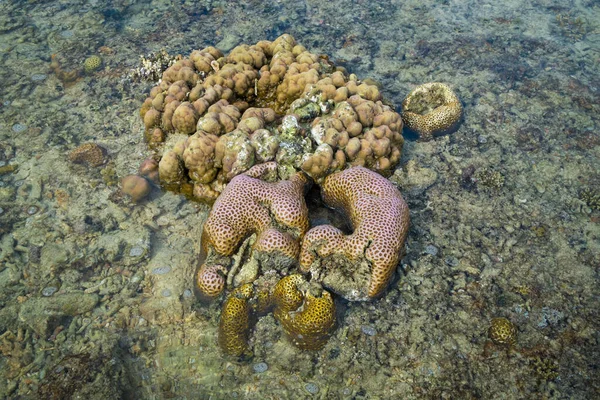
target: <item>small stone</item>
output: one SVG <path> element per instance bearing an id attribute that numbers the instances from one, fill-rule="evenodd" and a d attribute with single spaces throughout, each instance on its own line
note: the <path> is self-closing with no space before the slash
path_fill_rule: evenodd
<path id="1" fill-rule="evenodd" d="M 319 388 L 317 384 L 310 382 L 305 385 L 305 389 L 311 394 L 315 394 L 319 393 Z"/>
<path id="2" fill-rule="evenodd" d="M 39 210 L 39 207 L 35 206 L 30 206 L 27 210 L 27 214 L 32 215 L 36 214 Z"/>
<path id="3" fill-rule="evenodd" d="M 435 246 L 431 244 L 430 244 L 426 246 L 424 250 L 425 254 L 428 254 L 432 256 L 437 256 L 438 252 L 438 248 Z"/>
<path id="4" fill-rule="evenodd" d="M 167 289 L 163 289 L 161 293 L 162 296 L 165 297 L 170 297 L 172 294 L 171 290 Z"/>
<path id="5" fill-rule="evenodd" d="M 139 246 L 135 246 L 130 249 L 129 256 L 132 257 L 139 257 L 143 255 L 144 254 L 144 250 L 143 248 Z"/>
<path id="6" fill-rule="evenodd" d="M 154 268 L 152 271 L 153 274 L 158 275 L 163 275 L 168 273 L 171 271 L 171 267 L 169 266 L 159 266 L 161 267 Z"/>
<path id="7" fill-rule="evenodd" d="M 445 258 L 445 263 L 450 266 L 453 267 L 455 267 L 459 265 L 459 261 L 456 257 L 450 256 L 449 256 Z"/>
<path id="8" fill-rule="evenodd" d="M 375 336 L 377 333 L 377 331 L 375 327 L 368 325 L 365 325 L 361 326 L 361 331 L 365 334 L 369 336 Z"/>
<path id="9" fill-rule="evenodd" d="M 480 144 L 484 144 L 487 143 L 487 138 L 485 136 L 480 135 L 477 139 Z"/>
<path id="10" fill-rule="evenodd" d="M 260 362 L 253 365 L 253 370 L 257 373 L 262 373 L 268 370 L 268 366 L 267 363 L 263 362 Z"/>
<path id="11" fill-rule="evenodd" d="M 43 296 L 48 297 L 52 296 L 58 289 L 59 288 L 52 286 L 48 286 L 50 287 L 45 287 L 41 292 Z"/>
<path id="12" fill-rule="evenodd" d="M 27 126 L 23 124 L 17 123 L 12 126 L 12 131 L 16 133 L 19 133 L 24 132 L 27 128 Z"/>
<path id="13" fill-rule="evenodd" d="M 47 77 L 47 75 L 45 74 L 40 73 L 38 74 L 33 74 L 31 77 L 32 80 L 37 82 L 45 80 Z"/>

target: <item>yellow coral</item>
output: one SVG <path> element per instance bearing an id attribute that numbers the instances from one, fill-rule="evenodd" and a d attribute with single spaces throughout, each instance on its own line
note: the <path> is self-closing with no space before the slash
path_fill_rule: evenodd
<path id="1" fill-rule="evenodd" d="M 500 345 L 512 345 L 516 343 L 517 332 L 516 327 L 511 321 L 503 317 L 493 318 L 491 321 L 491 325 L 488 330 L 488 336 L 495 344 Z"/>
<path id="2" fill-rule="evenodd" d="M 100 67 L 102 63 L 102 58 L 97 55 L 93 55 L 85 59 L 85 60 L 83 65 L 85 73 L 90 74 L 100 68 Z"/>
<path id="3" fill-rule="evenodd" d="M 223 305 L 219 326 L 218 342 L 221 348 L 226 354 L 238 357 L 250 356 L 251 352 L 248 345 L 252 316 L 249 301 L 253 293 L 253 289 L 252 284 L 245 284 L 233 290 Z"/>
<path id="4" fill-rule="evenodd" d="M 323 289 L 319 295 L 312 294 L 310 288 L 306 289 L 304 294 L 298 287 L 306 282 L 303 277 L 297 274 L 293 274 L 283 278 L 276 286 L 273 295 L 275 306 L 275 317 L 282 325 L 287 335 L 294 344 L 301 349 L 317 350 L 324 346 L 334 329 L 336 321 L 335 316 L 335 305 L 330 294 Z"/>

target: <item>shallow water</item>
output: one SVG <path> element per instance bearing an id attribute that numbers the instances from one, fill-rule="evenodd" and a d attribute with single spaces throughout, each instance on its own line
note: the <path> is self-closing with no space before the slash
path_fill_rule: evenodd
<path id="1" fill-rule="evenodd" d="M 192 2 L 84 1 L 21 2 L 0 0 L 0 343 L 0 398 L 216 398 L 418 399 L 423 398 L 587 399 L 600 397 L 599 360 L 600 173 L 600 9 L 597 2 L 399 1 Z M 338 302 L 338 328 L 320 351 L 300 351 L 287 341 L 272 315 L 259 319 L 250 342 L 255 356 L 243 362 L 221 354 L 216 339 L 221 302 L 201 306 L 193 296 L 192 277 L 200 251 L 200 236 L 209 208 L 156 187 L 145 201 L 134 203 L 121 191 L 120 178 L 135 172 L 149 154 L 138 110 L 154 83 L 131 78 L 143 55 L 163 49 L 174 55 L 213 45 L 225 52 L 240 44 L 274 39 L 287 32 L 313 53 L 323 53 L 350 72 L 380 82 L 385 99 L 398 106 L 414 86 L 431 81 L 445 82 L 454 89 L 464 105 L 464 119 L 456 132 L 422 143 L 408 133 L 398 170 L 390 179 L 399 185 L 411 211 L 411 230 L 399 275 L 380 300 L 361 303 Z M 505 316 L 518 328 L 514 346 L 495 345 L 487 336 L 491 320 Z M 106 149 L 105 162 L 98 166 L 72 163 L 68 154 L 89 141 Z M 101 66 L 84 70 L 85 59 L 100 55 Z"/>

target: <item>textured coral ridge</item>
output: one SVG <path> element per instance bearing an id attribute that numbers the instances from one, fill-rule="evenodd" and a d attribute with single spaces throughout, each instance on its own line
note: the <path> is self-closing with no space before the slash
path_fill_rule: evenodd
<path id="1" fill-rule="evenodd" d="M 462 116 L 462 106 L 456 94 L 446 85 L 442 83 L 430 82 L 419 86 L 409 93 L 402 104 L 402 118 L 407 128 L 419 133 L 421 141 L 427 141 L 432 139 L 434 135 L 439 135 L 453 131 L 458 125 Z"/>
<path id="2" fill-rule="evenodd" d="M 315 289 L 311 290 L 302 276 L 297 274 L 292 274 L 281 279 L 274 289 L 273 300 L 275 309 L 274 314 L 276 318 L 282 325 L 287 335 L 294 344 L 301 349 L 315 350 L 321 348 L 328 340 L 335 327 L 335 305 L 329 292 L 317 289 L 317 293 L 312 293 Z M 304 285 L 305 289 L 301 290 Z"/>
<path id="3" fill-rule="evenodd" d="M 318 350 L 325 345 L 336 325 L 335 315 L 336 311 L 334 302 L 330 293 L 320 288 L 309 284 L 300 274 L 293 274 L 284 277 L 276 284 L 272 292 L 255 290 L 250 282 L 233 290 L 227 298 L 222 309 L 219 327 L 219 345 L 226 354 L 237 357 L 249 357 L 252 353 L 249 347 L 249 339 L 252 328 L 252 320 L 272 309 L 275 317 L 281 324 L 288 338 L 299 348 L 305 350 Z"/>
<path id="4" fill-rule="evenodd" d="M 345 235 L 338 229 L 330 225 L 317 226 L 308 231 L 302 243 L 300 259 L 300 269 L 304 272 L 310 272 L 313 280 L 321 281 L 323 285 L 349 300 L 367 300 L 381 295 L 386 288 L 397 266 L 403 251 L 409 225 L 409 210 L 399 191 L 386 179 L 380 175 L 363 167 L 355 167 L 327 176 L 321 187 L 324 200 L 329 206 L 342 210 L 352 222 L 353 234 Z"/>
<path id="5" fill-rule="evenodd" d="M 252 234 L 257 234 L 253 251 L 267 254 L 275 259 L 288 258 L 292 264 L 298 257 L 300 240 L 309 228 L 308 211 L 304 199 L 304 193 L 309 179 L 302 173 L 297 173 L 289 180 L 274 182 L 264 180 L 275 174 L 277 165 L 272 162 L 254 166 L 244 174 L 236 176 L 217 199 L 203 228 L 202 245 L 207 256 L 205 262 L 199 269 L 196 275 L 196 288 L 204 298 L 213 298 L 219 295 L 225 286 L 225 276 L 233 262 L 231 257 L 238 249 L 243 240 Z"/>
<path id="6" fill-rule="evenodd" d="M 245 284 L 233 290 L 223 305 L 219 326 L 218 342 L 220 346 L 227 354 L 238 357 L 243 357 L 251 355 L 248 345 L 251 324 L 252 312 L 249 300 L 254 293 L 252 284 Z"/>
<path id="7" fill-rule="evenodd" d="M 151 90 L 140 111 L 145 127 L 146 139 L 161 159 L 159 165 L 160 181 L 168 188 L 181 191 L 192 185 L 194 197 L 212 203 L 229 181 L 255 164 L 276 160 L 280 178 L 287 179 L 301 169 L 318 182 L 327 175 L 350 166 L 361 165 L 385 174 L 399 161 L 403 144 L 401 133 L 403 124 L 399 114 L 382 102 L 378 86 L 363 83 L 354 75 L 348 75 L 343 68 L 336 67 L 325 57 L 311 53 L 286 34 L 273 41 L 261 41 L 252 46 L 240 45 L 225 56 L 214 47 L 193 51 L 188 58 L 182 58 L 164 72 L 160 84 Z"/>

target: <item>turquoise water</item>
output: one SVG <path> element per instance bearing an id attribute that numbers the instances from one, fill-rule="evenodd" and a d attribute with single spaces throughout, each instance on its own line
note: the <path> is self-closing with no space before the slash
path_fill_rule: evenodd
<path id="1" fill-rule="evenodd" d="M 356 1 L 238 2 L 30 2 L 0 1 L 0 322 L 0 398 L 271 399 L 301 398 L 346 399 L 426 398 L 585 399 L 600 397 L 598 330 L 600 243 L 600 121 L 600 10 L 595 2 Z M 141 58 L 163 50 L 172 56 L 213 45 L 226 54 L 238 45 L 274 39 L 287 32 L 314 54 L 325 54 L 339 67 L 377 84 L 386 102 L 400 112 L 403 98 L 418 85 L 431 81 L 448 83 L 460 99 L 465 113 L 457 131 L 423 142 L 406 129 L 402 157 L 389 178 L 400 189 L 410 209 L 411 222 L 406 250 L 396 277 L 379 300 L 352 303 L 336 296 L 337 327 L 322 350 L 298 350 L 286 337 L 272 313 L 257 320 L 249 341 L 252 356 L 242 360 L 224 354 L 216 342 L 223 297 L 205 306 L 194 297 L 193 277 L 201 252 L 202 225 L 211 208 L 153 184 L 146 198 L 134 203 L 123 190 L 121 178 L 136 173 L 143 160 L 154 153 L 146 144 L 140 108 L 156 82 L 140 79 Z M 495 318 L 508 318 L 517 330 L 514 345 L 494 343 L 487 332 Z M 90 143 L 84 164 L 77 156 Z M 313 223 L 332 217 L 315 213 Z"/>

